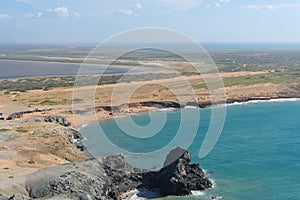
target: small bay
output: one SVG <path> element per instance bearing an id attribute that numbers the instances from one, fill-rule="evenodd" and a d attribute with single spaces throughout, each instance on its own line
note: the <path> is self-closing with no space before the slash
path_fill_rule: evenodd
<path id="1" fill-rule="evenodd" d="M 245 104 L 227 106 L 226 121 L 220 138 L 213 150 L 203 159 L 198 158 L 198 153 L 209 124 L 210 118 L 210 108 L 202 109 L 186 109 L 171 111 L 167 112 L 167 120 L 165 126 L 156 136 L 148 140 L 141 138 L 134 140 L 127 140 L 127 137 L 121 135 L 122 131 L 113 120 L 103 121 L 99 123 L 90 124 L 81 130 L 83 135 L 87 138 L 85 144 L 94 155 L 117 153 L 112 151 L 103 144 L 99 131 L 100 126 L 105 133 L 110 135 L 111 140 L 121 142 L 114 145 L 123 144 L 122 148 L 128 148 L 129 151 L 140 152 L 138 160 L 147 163 L 152 163 L 163 162 L 164 155 L 155 156 L 143 160 L 143 153 L 147 150 L 159 148 L 169 143 L 176 133 L 179 125 L 182 112 L 200 112 L 200 123 L 197 134 L 192 144 L 189 148 L 194 162 L 200 163 L 200 166 L 208 172 L 207 176 L 214 181 L 215 187 L 211 190 L 198 193 L 198 196 L 188 197 L 166 197 L 166 199 L 211 199 L 211 197 L 219 197 L 219 199 L 231 200 L 235 200 L 239 199 L 248 200 L 256 199 L 265 200 L 299 199 L 300 195 L 299 185 L 300 183 L 300 125 L 299 121 L 300 117 L 300 101 L 274 102 L 256 102 Z M 148 114 L 138 114 L 140 115 L 126 116 L 124 119 L 132 117 L 135 122 L 141 126 L 149 124 L 151 120 Z M 129 154 L 127 159 L 131 159 Z M 152 117 L 155 117 L 155 112 Z"/>

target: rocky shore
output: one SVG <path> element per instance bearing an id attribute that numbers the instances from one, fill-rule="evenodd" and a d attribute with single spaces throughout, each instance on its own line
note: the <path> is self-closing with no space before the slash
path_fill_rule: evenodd
<path id="1" fill-rule="evenodd" d="M 204 190 L 212 188 L 212 183 L 209 179 L 205 177 L 203 170 L 199 166 L 199 164 L 190 164 L 191 160 L 191 156 L 189 152 L 179 147 L 177 147 L 170 152 L 167 156 L 162 169 L 157 172 L 148 172 L 143 175 L 143 182 L 142 186 L 149 189 L 158 189 L 161 195 L 164 196 L 172 195 L 181 196 L 191 195 L 191 190 Z"/>
<path id="2" fill-rule="evenodd" d="M 120 199 L 122 194 L 133 189 L 141 190 L 146 189 L 157 189 L 161 196 L 174 195 L 183 196 L 190 195 L 192 190 L 204 190 L 212 187 L 212 182 L 206 178 L 204 173 L 198 164 L 190 164 L 191 156 L 189 152 L 179 147 L 169 153 L 164 163 L 164 167 L 160 170 L 156 172 L 139 169 L 133 167 L 127 162 L 122 154 L 109 156 L 99 159 L 94 159 L 84 162 L 70 163 L 42 169 L 34 173 L 27 176 L 26 187 L 29 195 L 21 195 L 17 194 L 0 198 L 0 200 L 17 200 L 40 199 L 73 199 L 77 200 L 94 199 Z"/>
<path id="3" fill-rule="evenodd" d="M 124 113 L 130 113 L 134 112 L 130 109 L 139 108 L 150 108 L 148 109 L 155 108 L 159 109 L 166 108 L 173 108 L 178 109 L 183 108 L 187 106 L 189 106 L 201 108 L 207 108 L 213 106 L 212 102 L 210 101 L 194 102 L 188 102 L 185 104 L 180 104 L 176 102 L 170 101 L 144 101 L 142 102 L 128 103 L 122 104 L 118 106 L 97 106 L 94 108 L 90 108 L 83 110 L 76 110 L 76 109 L 68 111 L 67 114 L 70 114 L 85 115 L 88 113 L 106 111 L 104 112 L 109 112 L 109 115 Z M 266 101 L 276 99 L 289 99 L 300 98 L 300 96 L 298 95 L 291 95 L 287 96 L 281 95 L 283 96 L 265 97 L 250 97 L 230 98 L 225 100 L 227 101 L 214 102 L 214 105 L 219 105 L 236 103 L 240 103 L 254 101 L 258 100 L 259 101 Z"/>

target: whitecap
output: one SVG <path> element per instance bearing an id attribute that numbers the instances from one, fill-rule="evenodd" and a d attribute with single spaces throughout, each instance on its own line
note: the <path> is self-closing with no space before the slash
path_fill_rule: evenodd
<path id="1" fill-rule="evenodd" d="M 168 112 L 176 110 L 176 108 L 170 107 L 166 108 L 156 109 L 153 111 L 163 111 Z"/>
<path id="2" fill-rule="evenodd" d="M 217 187 L 214 179 L 210 179 L 210 180 L 212 183 L 212 188 L 216 188 Z"/>
<path id="3" fill-rule="evenodd" d="M 252 100 L 244 102 L 235 102 L 227 104 L 227 106 L 242 105 L 253 104 L 264 103 L 279 102 L 293 102 L 300 101 L 300 98 L 277 98 L 279 99 L 275 99 L 261 100 Z"/>
<path id="4" fill-rule="evenodd" d="M 192 196 L 197 197 L 205 195 L 205 192 L 196 190 L 192 190 L 192 192 L 191 190 Z"/>
<path id="5" fill-rule="evenodd" d="M 273 102 L 291 102 L 300 101 L 300 98 L 280 98 L 278 99 L 271 99 L 268 101 Z"/>
<path id="6" fill-rule="evenodd" d="M 194 106 L 184 106 L 184 109 L 198 109 L 200 107 Z"/>
<path id="7" fill-rule="evenodd" d="M 213 171 L 209 170 L 202 169 L 202 170 L 204 173 L 204 174 L 209 176 L 210 175 L 214 173 Z"/>

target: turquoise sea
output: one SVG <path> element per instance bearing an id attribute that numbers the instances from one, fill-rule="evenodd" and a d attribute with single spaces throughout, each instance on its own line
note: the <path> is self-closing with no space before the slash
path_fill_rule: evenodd
<path id="1" fill-rule="evenodd" d="M 238 104 L 227 106 L 227 110 L 226 121 L 220 138 L 213 150 L 205 158 L 199 159 L 198 153 L 208 126 L 210 118 L 210 108 L 196 110 L 201 113 L 201 120 L 197 135 L 189 149 L 192 155 L 193 161 L 201 164 L 199 165 L 208 172 L 207 176 L 213 180 L 215 185 L 213 189 L 204 192 L 192 197 L 167 197 L 163 199 L 211 199 L 211 197 L 218 197 L 218 199 L 231 200 L 296 200 L 300 198 L 300 101 L 284 101 L 280 102 L 255 102 L 244 104 Z M 145 152 L 166 145 L 174 135 L 180 121 L 181 111 L 186 113 L 195 112 L 196 109 L 173 110 L 168 112 L 167 122 L 165 126 L 156 137 L 148 140 L 142 139 L 135 140 L 126 138 L 113 120 L 104 121 L 100 123 L 102 129 L 109 133 L 111 140 L 118 141 L 124 145 L 123 147 L 135 152 Z M 95 155 L 114 153 L 107 149 L 99 133 L 99 128 L 98 124 L 91 124 L 82 129 L 82 134 L 88 139 L 84 142 Z M 141 125 L 147 125 L 149 122 L 149 115 L 145 114 L 124 117 L 124 120 L 129 117 L 133 118 L 135 122 Z M 135 160 L 141 160 L 141 162 L 162 162 L 159 156 L 143 160 L 143 153 Z"/>

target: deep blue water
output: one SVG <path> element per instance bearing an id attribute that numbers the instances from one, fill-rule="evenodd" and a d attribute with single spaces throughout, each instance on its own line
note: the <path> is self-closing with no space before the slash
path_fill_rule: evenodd
<path id="1" fill-rule="evenodd" d="M 201 159 L 197 156 L 208 126 L 210 118 L 210 109 L 202 109 L 198 110 L 201 114 L 200 124 L 197 135 L 189 149 L 193 158 L 193 162 L 200 163 L 201 167 L 210 172 L 209 177 L 214 180 L 216 187 L 197 197 L 188 197 L 194 199 L 208 199 L 212 196 L 223 197 L 220 199 L 233 200 L 239 199 L 248 200 L 254 200 L 258 199 L 263 200 L 293 200 L 300 199 L 300 122 L 300 101 L 293 102 L 278 102 L 258 103 L 228 106 L 225 124 L 220 138 L 213 150 L 205 158 Z M 181 111 L 188 114 L 196 111 L 186 109 L 168 112 L 167 122 L 165 126 L 158 135 L 147 140 L 143 139 L 136 140 L 127 138 L 118 127 L 112 119 L 101 123 L 102 129 L 110 135 L 110 138 L 116 145 L 123 144 L 122 148 L 132 151 L 142 152 L 137 159 L 144 163 L 151 162 L 162 162 L 160 156 L 165 158 L 165 155 L 158 155 L 143 160 L 143 152 L 152 150 L 159 147 L 167 144 L 174 136 L 179 126 Z M 100 137 L 98 124 L 92 124 L 82 129 L 82 133 L 87 137 L 86 144 L 95 155 L 100 155 L 104 152 L 109 154 L 110 150 L 103 143 L 103 138 Z M 147 125 L 150 121 L 149 115 L 143 115 L 131 116 L 138 125 Z M 167 199 L 173 199 L 176 197 L 167 197 Z M 189 124 L 186 130 L 189 130 Z"/>

